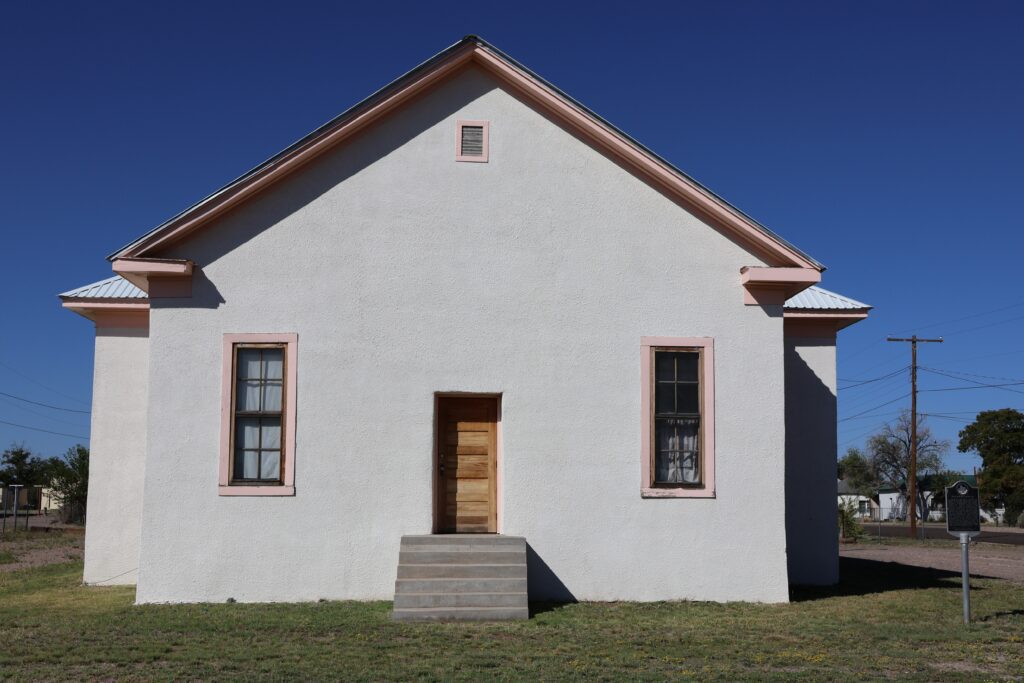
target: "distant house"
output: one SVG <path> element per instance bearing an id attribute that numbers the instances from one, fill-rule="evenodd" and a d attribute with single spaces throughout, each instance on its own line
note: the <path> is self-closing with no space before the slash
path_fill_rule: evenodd
<path id="1" fill-rule="evenodd" d="M 845 505 L 853 502 L 857 507 L 857 512 L 860 517 L 864 519 L 869 519 L 877 517 L 878 503 L 870 497 L 857 492 L 844 479 L 839 479 L 837 483 L 838 501 L 838 505 Z"/>
<path id="2" fill-rule="evenodd" d="M 500 589 L 536 599 L 788 601 L 790 583 L 832 583 L 838 576 L 834 505 L 837 331 L 868 316 L 869 306 L 817 287 L 824 267 L 511 58 L 477 37 L 466 37 L 268 161 L 109 256 L 116 276 L 63 294 L 63 305 L 96 323 L 89 508 L 84 581 L 134 583 L 138 602 L 387 599 L 403 586 L 475 577 L 474 590 Z M 512 569 L 400 566 L 435 545 L 442 560 L 475 543 Z"/>
<path id="3" fill-rule="evenodd" d="M 907 520 L 908 504 L 906 483 L 901 483 L 898 487 L 891 486 L 880 488 L 878 492 L 879 513 L 882 520 Z M 924 495 L 928 521 L 940 522 L 945 520 L 945 480 L 937 478 L 933 474 L 921 478 L 921 489 Z M 991 523 L 1002 522 L 1001 511 L 997 510 L 995 516 L 981 509 L 981 516 L 983 521 Z M 977 487 L 977 479 L 975 475 L 957 474 L 953 480 L 962 480 Z"/>

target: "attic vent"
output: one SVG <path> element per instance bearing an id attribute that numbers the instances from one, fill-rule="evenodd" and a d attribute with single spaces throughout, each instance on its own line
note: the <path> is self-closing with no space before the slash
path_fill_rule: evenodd
<path id="1" fill-rule="evenodd" d="M 456 161 L 488 162 L 489 122 L 485 121 L 457 121 Z"/>

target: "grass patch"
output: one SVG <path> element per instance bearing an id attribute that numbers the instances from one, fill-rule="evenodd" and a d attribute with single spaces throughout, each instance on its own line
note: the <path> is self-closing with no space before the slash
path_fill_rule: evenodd
<path id="1" fill-rule="evenodd" d="M 5 550 L 0 550 L 0 564 L 11 564 L 17 561 L 17 559 L 15 555 L 9 551 Z"/>
<path id="2" fill-rule="evenodd" d="M 19 680 L 142 679 L 149 680 L 209 679 L 480 680 L 596 679 L 841 680 L 892 678 L 907 680 L 969 679 L 1000 680 L 1024 677 L 1024 587 L 997 580 L 978 580 L 972 586 L 977 623 L 966 629 L 960 622 L 960 584 L 955 574 L 843 557 L 843 581 L 838 587 L 793 590 L 794 603 L 783 605 L 688 603 L 585 603 L 561 606 L 536 605 L 531 621 L 493 624 L 396 624 L 389 620 L 390 603 L 338 602 L 266 605 L 229 604 L 133 606 L 132 587 L 82 587 L 80 561 L 0 574 L 0 675 Z"/>

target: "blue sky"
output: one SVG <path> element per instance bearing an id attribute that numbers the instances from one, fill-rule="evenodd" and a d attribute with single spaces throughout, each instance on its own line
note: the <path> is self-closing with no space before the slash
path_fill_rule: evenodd
<path id="1" fill-rule="evenodd" d="M 784 2 L 568 4 L 554 3 L 289 3 L 8 3 L 0 20 L 0 129 L 5 130 L 0 180 L 0 231 L 6 262 L 0 276 L 6 314 L 0 348 L 0 421 L 87 437 L 88 414 L 24 403 L 3 393 L 71 410 L 88 411 L 91 388 L 92 324 L 60 309 L 54 294 L 110 275 L 105 255 L 232 179 L 465 34 L 482 35 L 827 265 L 823 286 L 876 306 L 870 319 L 840 333 L 840 450 L 858 444 L 909 402 L 907 372 L 853 387 L 908 366 L 908 345 L 883 342 L 889 333 L 944 336 L 947 342 L 921 348 L 921 371 L 921 406 L 939 437 L 951 439 L 976 410 L 1023 406 L 1024 360 L 1024 291 L 1020 279 L 1024 229 L 1024 2 Z M 46 455 L 57 454 L 80 439 L 0 424 L 0 446 L 19 441 Z M 952 449 L 948 465 L 968 469 L 979 462 Z"/>

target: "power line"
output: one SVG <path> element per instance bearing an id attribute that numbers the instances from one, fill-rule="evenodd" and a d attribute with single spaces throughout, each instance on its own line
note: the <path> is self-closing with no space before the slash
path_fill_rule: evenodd
<path id="1" fill-rule="evenodd" d="M 974 420 L 969 420 L 941 414 L 933 413 L 923 413 L 920 415 L 924 416 L 960 422 L 968 424 L 974 422 Z"/>
<path id="2" fill-rule="evenodd" d="M 90 414 L 90 411 L 67 408 L 44 403 L 31 400 L 21 397 L 3 392 L 0 392 L 0 395 L 13 399 L 27 403 L 51 409 L 75 413 Z"/>
<path id="3" fill-rule="evenodd" d="M 84 405 L 88 405 L 88 403 L 80 399 L 62 392 L 46 385 L 36 380 L 13 367 L 2 362 L 0 362 L 0 367 L 3 367 L 17 375 L 49 391 Z"/>
<path id="4" fill-rule="evenodd" d="M 0 403 L 12 407 L 16 409 L 47 420 L 73 426 L 77 428 L 82 428 L 85 426 L 80 422 L 73 421 L 42 412 L 42 411 L 34 409 L 22 404 L 0 396 Z"/>
<path id="5" fill-rule="evenodd" d="M 871 379 L 856 382 L 842 387 L 838 387 L 839 390 L 844 390 L 849 389 L 894 377 L 898 375 L 907 369 L 907 365 L 886 375 Z M 843 381 L 853 381 L 851 380 L 840 380 Z"/>
<path id="6" fill-rule="evenodd" d="M 994 322 L 975 327 L 953 331 L 945 336 L 951 336 L 979 330 L 1020 320 L 1024 320 L 1024 316 L 1018 316 L 1016 317 Z"/>
<path id="7" fill-rule="evenodd" d="M 900 396 L 890 401 L 878 405 L 851 416 L 838 420 L 839 423 L 854 419 L 879 408 L 886 406 L 908 397 L 912 395 L 908 393 Z"/>
<path id="8" fill-rule="evenodd" d="M 896 331 L 896 334 L 910 332 L 933 328 L 939 326 L 976 318 L 1022 306 L 1024 306 L 1024 300 L 1010 305 L 953 319 L 902 330 Z"/>
<path id="9" fill-rule="evenodd" d="M 845 420 L 865 419 L 897 414 L 903 411 L 899 410 L 897 411 L 888 411 L 880 413 L 875 413 L 847 418 Z"/>
<path id="10" fill-rule="evenodd" d="M 89 437 L 78 435 L 63 433 L 15 423 L 0 420 L 0 424 L 2 424 L 35 431 L 56 435 L 65 436 L 88 441 Z"/>
<path id="11" fill-rule="evenodd" d="M 922 366 L 919 367 L 922 369 L 938 373 L 951 373 L 955 375 L 964 375 L 972 377 L 978 377 L 986 379 L 993 379 L 1014 382 L 1024 382 L 1024 379 L 1007 377 L 982 375 L 981 374 L 961 372 L 952 370 L 933 368 Z"/>
<path id="12" fill-rule="evenodd" d="M 922 368 L 931 373 L 943 376 L 960 381 L 972 383 L 977 386 L 963 387 L 946 387 L 930 389 L 923 389 L 922 392 L 938 392 L 951 391 L 974 390 L 988 388 L 997 388 L 1008 392 L 1024 394 L 1024 391 L 1006 388 L 1008 387 L 1024 385 L 1024 381 L 1018 381 L 1000 384 L 990 384 L 976 381 L 971 379 L 947 374 L 939 371 Z"/>
<path id="13" fill-rule="evenodd" d="M 904 391 L 905 387 L 899 382 L 887 381 L 886 383 L 877 385 L 871 390 L 851 397 L 844 393 L 839 395 L 840 408 L 842 412 L 847 413 L 860 409 L 870 403 L 892 398 Z"/>

